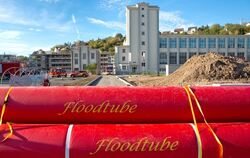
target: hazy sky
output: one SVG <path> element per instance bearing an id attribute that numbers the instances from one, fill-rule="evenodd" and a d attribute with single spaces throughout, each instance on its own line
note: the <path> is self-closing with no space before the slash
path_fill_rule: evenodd
<path id="1" fill-rule="evenodd" d="M 48 51 L 54 44 L 62 44 L 65 42 L 72 42 L 79 39 L 86 41 L 92 39 L 101 38 L 114 35 L 119 32 L 120 33 L 125 34 L 125 6 L 141 2 L 136 0 L 0 0 L 0 54 L 7 53 L 22 55 L 27 55 L 41 48 Z M 250 21 L 250 14 L 249 12 L 250 0 L 163 0 L 149 0 L 144 2 L 160 6 L 160 31 L 172 30 L 177 27 L 182 27 L 186 28 L 192 26 L 210 25 L 216 23 L 222 24 L 229 23 L 240 23 L 240 21 Z"/>

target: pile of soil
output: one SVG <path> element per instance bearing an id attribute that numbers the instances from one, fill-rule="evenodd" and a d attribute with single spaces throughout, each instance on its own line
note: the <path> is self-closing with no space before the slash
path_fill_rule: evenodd
<path id="1" fill-rule="evenodd" d="M 245 61 L 243 59 L 235 57 L 227 56 L 223 56 L 216 53 L 206 53 L 208 54 L 194 56 L 191 58 L 183 65 L 172 74 L 168 76 L 168 80 L 174 84 L 189 83 L 201 82 L 226 81 L 235 81 L 239 80 L 246 81 L 250 79 L 250 63 Z"/>
<path id="2" fill-rule="evenodd" d="M 240 58 L 227 56 L 223 56 L 216 53 L 206 53 L 208 54 L 194 56 L 191 58 L 183 65 L 173 73 L 166 77 L 159 77 L 154 80 L 143 77 L 140 79 L 133 80 L 139 85 L 152 86 L 177 85 L 200 85 L 218 83 L 250 83 L 250 63 L 245 61 Z"/>

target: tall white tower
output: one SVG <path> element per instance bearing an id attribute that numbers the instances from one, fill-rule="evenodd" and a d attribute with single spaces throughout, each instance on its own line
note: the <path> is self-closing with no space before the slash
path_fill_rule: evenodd
<path id="1" fill-rule="evenodd" d="M 132 6 L 127 6 L 126 11 L 126 40 L 125 45 L 129 45 L 129 51 L 131 58 L 130 65 L 132 73 L 138 73 L 149 72 L 156 73 L 158 72 L 159 40 L 159 6 L 151 6 L 147 3 L 142 2 Z"/>

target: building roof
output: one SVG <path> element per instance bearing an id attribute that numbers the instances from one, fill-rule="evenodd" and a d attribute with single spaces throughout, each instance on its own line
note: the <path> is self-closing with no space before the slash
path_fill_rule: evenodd
<path id="1" fill-rule="evenodd" d="M 180 32 L 184 31 L 184 28 L 178 28 L 174 29 L 174 32 Z"/>

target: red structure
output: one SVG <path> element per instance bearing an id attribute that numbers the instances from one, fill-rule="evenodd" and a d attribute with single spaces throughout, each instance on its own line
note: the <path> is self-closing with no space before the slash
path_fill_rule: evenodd
<path id="1" fill-rule="evenodd" d="M 8 103 L 3 119 L 3 121 L 19 123 L 176 123 L 193 122 L 187 95 L 183 87 L 160 87 L 156 88 L 130 87 L 111 87 L 107 88 L 103 87 L 14 87 L 10 93 Z M 237 121 L 250 122 L 250 86 L 242 87 L 214 87 L 209 86 L 205 87 L 191 87 L 199 101 L 208 122 L 226 122 Z M 0 102 L 3 102 L 5 96 L 8 90 L 7 86 L 0 88 Z M 198 110 L 194 105 L 194 110 L 197 115 L 197 122 L 203 122 L 203 119 Z"/>
<path id="2" fill-rule="evenodd" d="M 99 158 L 121 158 L 125 157 L 134 158 L 170 157 L 183 158 L 249 158 L 250 156 L 250 114 L 250 86 L 228 87 L 214 87 L 210 86 L 198 87 L 186 87 L 109 87 L 16 87 L 5 87 L 0 88 L 0 103 L 2 101 L 0 121 L 0 152 L 1 158 L 30 158 L 35 156 L 37 158 L 86 158 L 90 157 Z"/>
<path id="3" fill-rule="evenodd" d="M 0 144 L 0 150 L 1 158 L 34 158 L 32 157 L 41 158 L 113 158 L 162 158 L 166 157 L 173 158 L 198 158 L 198 152 L 202 152 L 202 158 L 219 158 L 218 146 L 211 134 L 207 130 L 204 124 L 199 124 L 200 134 L 202 141 L 202 146 L 198 146 L 196 135 L 191 124 L 184 124 L 114 124 L 74 125 L 70 127 L 67 125 L 50 125 L 46 124 L 40 125 L 32 125 L 14 124 L 13 127 L 14 132 L 12 137 Z M 210 124 L 223 144 L 224 154 L 224 158 L 250 158 L 250 123 L 228 123 L 226 124 Z M 0 134 L 0 138 L 2 138 L 6 131 L 2 131 Z M 5 124 L 1 127 L 4 128 Z"/>
<path id="4" fill-rule="evenodd" d="M 12 74 L 15 74 L 16 71 L 19 70 L 20 66 L 20 62 L 1 62 L 0 65 L 0 75 L 1 75 L 6 71 L 7 71 L 6 74 L 6 75 L 10 74 L 8 75 Z"/>

